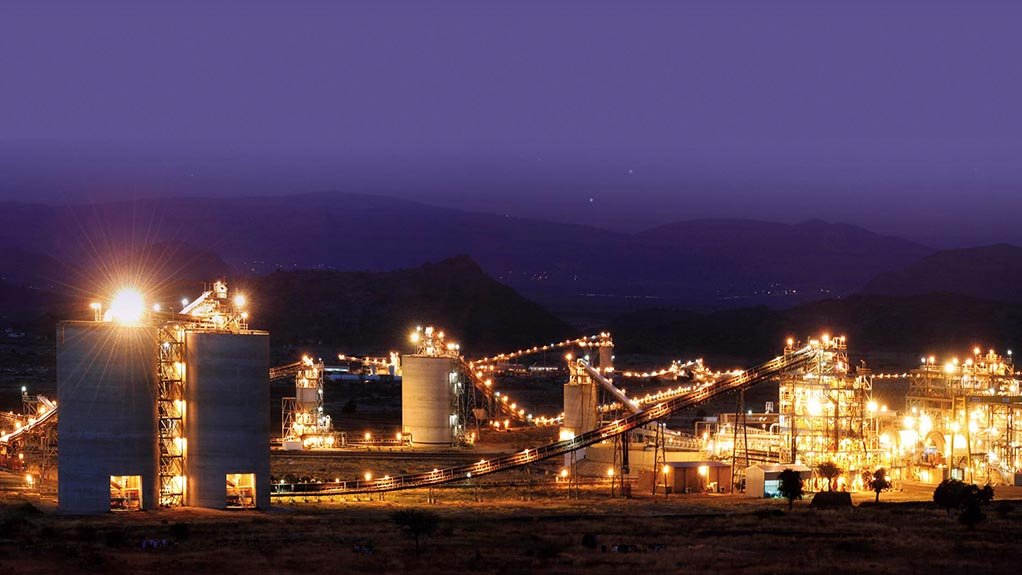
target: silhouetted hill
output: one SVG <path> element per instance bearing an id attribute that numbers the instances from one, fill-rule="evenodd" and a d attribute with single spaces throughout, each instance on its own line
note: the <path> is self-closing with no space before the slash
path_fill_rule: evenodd
<path id="1" fill-rule="evenodd" d="M 997 244 L 988 246 L 940 251 L 902 269 L 880 274 L 863 288 L 862 293 L 899 296 L 919 295 L 937 292 L 957 293 L 979 298 L 1018 303 L 1022 303 L 1022 247 L 1005 244 Z"/>
<path id="2" fill-rule="evenodd" d="M 164 285 L 185 280 L 209 281 L 219 277 L 230 277 L 236 275 L 234 269 L 216 254 L 180 241 L 167 241 L 141 244 L 127 244 L 127 249 L 109 249 L 110 257 L 91 257 L 77 255 L 76 251 L 67 252 L 59 251 L 55 253 L 63 259 L 11 243 L 0 244 L 0 280 L 11 285 L 75 296 L 104 295 L 112 285 L 138 285 L 153 291 Z M 93 253 L 103 253 L 106 249 L 94 245 L 88 250 Z"/>
<path id="3" fill-rule="evenodd" d="M 418 325 L 434 325 L 447 333 L 449 338 L 462 344 L 463 351 L 470 356 L 515 349 L 540 342 L 556 340 L 575 334 L 574 330 L 539 306 L 489 277 L 469 257 L 461 256 L 411 269 L 387 272 L 283 271 L 250 280 L 248 290 L 252 293 L 254 325 L 270 330 L 274 344 L 297 345 L 332 345 L 349 353 L 380 353 L 389 350 L 407 351 L 409 332 Z"/>
<path id="4" fill-rule="evenodd" d="M 672 310 L 649 310 L 620 317 L 609 326 L 615 338 L 616 349 L 622 353 L 645 353 L 666 354 L 680 358 L 705 357 L 742 362 L 762 360 L 779 354 L 787 337 L 803 337 L 825 333 L 848 336 L 850 348 L 854 354 L 903 354 L 911 362 L 921 354 L 942 352 L 959 353 L 976 345 L 1010 348 L 1022 339 L 1022 306 L 947 294 L 934 294 L 914 297 L 857 296 L 815 302 L 784 310 L 754 307 L 703 314 Z"/>
<path id="5" fill-rule="evenodd" d="M 655 302 L 671 306 L 729 307 L 759 303 L 780 306 L 852 292 L 881 272 L 901 268 L 932 251 L 904 240 L 880 236 L 853 226 L 815 221 L 792 225 L 736 220 L 681 222 L 635 234 L 616 233 L 592 227 L 453 210 L 384 197 L 344 193 L 321 193 L 279 197 L 228 199 L 178 198 L 79 206 L 52 207 L 24 204 L 0 204 L 0 228 L 15 245 L 90 270 L 105 267 L 144 245 L 165 242 L 185 242 L 217 254 L 243 274 L 262 274 L 278 269 L 321 269 L 383 271 L 412 267 L 460 254 L 470 255 L 488 274 L 531 298 L 559 310 L 574 306 L 625 310 Z"/>

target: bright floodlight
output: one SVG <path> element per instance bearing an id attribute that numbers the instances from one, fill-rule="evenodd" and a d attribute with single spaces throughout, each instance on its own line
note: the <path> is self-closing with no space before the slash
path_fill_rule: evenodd
<path id="1" fill-rule="evenodd" d="M 108 312 L 111 320 L 126 324 L 138 324 L 142 319 L 146 311 L 146 307 L 143 295 L 138 290 L 131 288 L 125 288 L 116 293 L 112 301 Z"/>

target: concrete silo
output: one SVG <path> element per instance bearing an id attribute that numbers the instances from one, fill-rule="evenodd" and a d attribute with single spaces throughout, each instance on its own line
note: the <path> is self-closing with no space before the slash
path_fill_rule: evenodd
<path id="1" fill-rule="evenodd" d="M 591 379 L 583 379 L 577 382 L 573 381 L 563 386 L 564 411 L 564 417 L 560 435 L 562 439 L 567 439 L 594 429 L 598 426 L 598 401 L 599 397 L 597 385 Z"/>
<path id="2" fill-rule="evenodd" d="M 241 331 L 232 333 L 219 331 L 189 330 L 185 337 L 185 363 L 187 367 L 187 384 L 183 387 L 187 410 L 184 429 L 186 473 L 188 479 L 185 498 L 186 505 L 211 508 L 240 507 L 268 508 L 270 504 L 270 467 L 268 446 L 270 441 L 269 338 L 266 332 Z"/>
<path id="3" fill-rule="evenodd" d="M 411 436 L 412 443 L 416 445 L 451 445 L 459 435 L 463 424 L 457 407 L 464 389 L 457 368 L 457 359 L 453 357 L 428 355 L 407 355 L 402 357 L 402 422 L 403 432 Z"/>
<path id="4" fill-rule="evenodd" d="M 59 510 L 64 513 L 77 514 L 100 513 L 116 509 L 152 509 L 159 505 L 159 453 L 157 435 L 156 332 L 152 327 L 124 325 L 117 323 L 67 321 L 59 324 L 57 332 L 57 373 L 59 416 L 58 485 Z"/>

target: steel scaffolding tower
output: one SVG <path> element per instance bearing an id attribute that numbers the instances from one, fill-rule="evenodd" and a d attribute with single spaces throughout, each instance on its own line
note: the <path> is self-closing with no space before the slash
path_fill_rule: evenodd
<path id="1" fill-rule="evenodd" d="M 184 360 L 184 328 L 179 324 L 161 323 L 158 330 L 159 349 L 158 356 L 158 410 L 159 472 L 160 506 L 178 506 L 184 504 L 184 479 L 185 474 L 184 451 L 184 417 L 185 413 L 184 390 L 186 372 Z"/>

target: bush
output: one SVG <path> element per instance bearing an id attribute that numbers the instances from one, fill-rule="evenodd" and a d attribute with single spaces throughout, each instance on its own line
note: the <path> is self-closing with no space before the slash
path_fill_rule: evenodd
<path id="1" fill-rule="evenodd" d="M 420 549 L 420 539 L 434 534 L 438 529 L 440 525 L 440 517 L 436 513 L 429 511 L 417 509 L 405 509 L 392 512 L 390 515 L 390 520 L 400 527 L 410 537 L 414 538 L 416 555 Z"/>
<path id="2" fill-rule="evenodd" d="M 790 510 L 792 508 L 794 500 L 801 500 L 804 494 L 803 483 L 800 472 L 790 469 L 785 469 L 779 475 L 779 493 L 788 500 Z"/>
<path id="3" fill-rule="evenodd" d="M 833 462 L 824 462 L 817 467 L 817 471 L 820 476 L 828 480 L 828 489 L 832 491 L 834 490 L 834 481 L 844 472 L 838 465 Z"/>
<path id="4" fill-rule="evenodd" d="M 968 484 L 955 479 L 946 479 L 939 484 L 933 493 L 933 499 L 936 504 L 947 512 L 949 517 L 954 510 L 960 513 L 959 520 L 971 527 L 985 518 L 981 508 L 993 500 L 994 494 L 993 489 L 989 484 L 981 488 L 974 484 Z"/>

